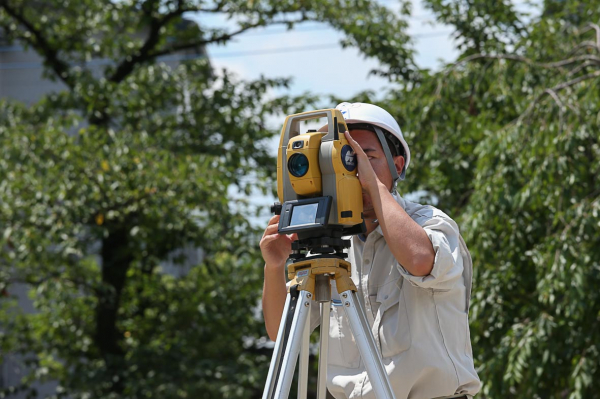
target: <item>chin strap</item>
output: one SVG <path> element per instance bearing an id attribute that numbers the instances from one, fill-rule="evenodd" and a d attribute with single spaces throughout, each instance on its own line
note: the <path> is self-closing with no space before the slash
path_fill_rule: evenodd
<path id="1" fill-rule="evenodd" d="M 397 200 L 396 196 L 398 196 L 399 195 L 397 191 L 398 180 L 402 180 L 402 177 L 399 177 L 399 179 L 394 181 L 393 180 L 392 186 L 390 192 L 395 199 Z"/>
<path id="2" fill-rule="evenodd" d="M 392 176 L 393 186 L 394 187 L 396 182 L 400 177 L 397 172 L 392 155 L 381 128 L 375 125 L 373 125 L 376 134 L 381 144 Z"/>

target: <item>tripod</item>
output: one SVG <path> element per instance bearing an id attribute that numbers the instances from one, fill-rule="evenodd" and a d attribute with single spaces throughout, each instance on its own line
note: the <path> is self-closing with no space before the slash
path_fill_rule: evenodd
<path id="1" fill-rule="evenodd" d="M 293 243 L 290 259 L 294 262 L 288 265 L 288 277 L 292 280 L 287 296 L 262 399 L 287 399 L 289 394 L 298 357 L 299 357 L 298 399 L 306 399 L 307 393 L 311 301 L 319 302 L 321 311 L 319 359 L 317 389 L 318 399 L 325 399 L 327 376 L 327 361 L 331 299 L 331 280 L 335 280 L 343 307 L 375 394 L 378 399 L 395 399 L 379 352 L 364 313 L 358 302 L 356 295 L 357 289 L 351 279 L 351 264 L 345 259 L 344 249 L 350 246 L 349 240 L 345 240 L 340 237 L 313 237 L 299 240 Z"/>

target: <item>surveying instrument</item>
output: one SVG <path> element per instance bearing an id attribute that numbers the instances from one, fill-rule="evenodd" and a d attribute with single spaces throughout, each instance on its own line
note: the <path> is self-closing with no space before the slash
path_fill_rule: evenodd
<path id="1" fill-rule="evenodd" d="M 279 203 L 272 207 L 273 212 L 281 215 L 278 230 L 281 234 L 297 233 L 299 239 L 292 243 L 292 252 L 288 261 L 288 276 L 290 283 L 262 399 L 288 399 L 297 361 L 299 357 L 298 399 L 306 399 L 307 392 L 311 301 L 319 302 L 321 311 L 317 398 L 326 399 L 328 341 L 329 335 L 331 297 L 331 281 L 335 280 L 341 303 L 334 304 L 343 308 L 377 399 L 395 399 L 382 359 L 363 310 L 356 295 L 357 288 L 351 279 L 351 265 L 344 250 L 350 247 L 350 241 L 344 237 L 364 232 L 362 190 L 357 174 L 357 158 L 344 135 L 348 128 L 339 109 L 325 109 L 290 115 L 284 122 L 279 145 L 277 169 Z M 327 117 L 327 132 L 312 130 L 300 135 L 299 122 Z"/>

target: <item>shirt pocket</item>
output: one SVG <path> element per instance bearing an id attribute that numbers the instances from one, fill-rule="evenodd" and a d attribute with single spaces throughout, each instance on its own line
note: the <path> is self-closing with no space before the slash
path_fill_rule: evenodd
<path id="1" fill-rule="evenodd" d="M 401 288 L 404 278 L 399 278 L 398 280 L 387 283 L 378 290 L 377 301 L 381 304 L 378 311 L 380 318 L 380 324 L 378 330 L 382 354 L 383 357 L 391 357 L 408 350 L 411 346 L 411 334 L 408 314 L 404 297 L 404 292 Z"/>
<path id="2" fill-rule="evenodd" d="M 350 327 L 346 313 L 339 301 L 332 302 L 332 308 L 330 318 L 328 361 L 330 364 L 347 368 L 357 368 L 360 363 L 360 357 L 358 348 Z"/>

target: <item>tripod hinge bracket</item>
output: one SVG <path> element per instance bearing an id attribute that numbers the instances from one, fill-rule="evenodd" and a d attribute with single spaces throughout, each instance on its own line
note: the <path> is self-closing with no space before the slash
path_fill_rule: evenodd
<path id="1" fill-rule="evenodd" d="M 292 281 L 291 286 L 298 284 L 300 290 L 307 291 L 314 295 L 315 293 L 315 277 L 318 275 L 329 275 L 331 279 L 335 279 L 338 294 L 348 290 L 357 291 L 357 289 L 351 278 L 351 264 L 347 261 L 338 258 L 320 257 L 315 257 L 310 259 L 305 259 L 288 265 L 288 278 Z"/>

